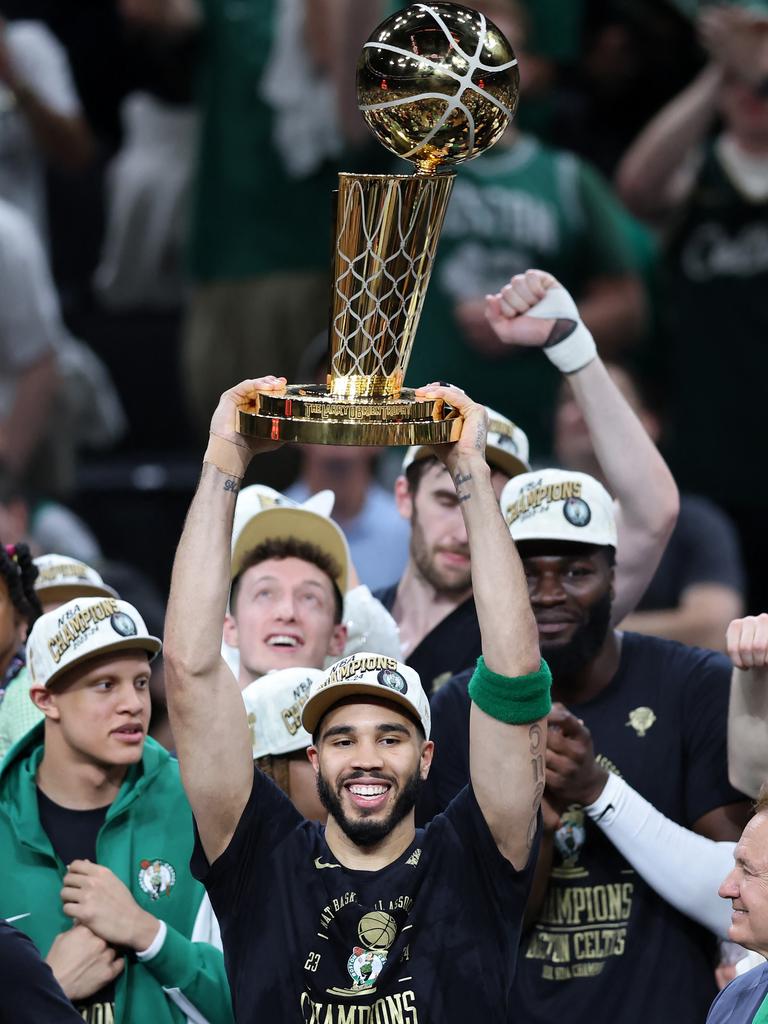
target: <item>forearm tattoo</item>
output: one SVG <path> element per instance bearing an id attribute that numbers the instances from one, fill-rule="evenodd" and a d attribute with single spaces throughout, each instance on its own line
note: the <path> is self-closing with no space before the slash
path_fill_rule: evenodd
<path id="1" fill-rule="evenodd" d="M 534 786 L 534 793 L 532 803 L 532 814 L 527 833 L 527 847 L 531 849 L 536 833 L 539 807 L 545 786 L 545 739 L 543 731 L 540 725 L 534 723 L 529 730 L 530 752 Z"/>
<path id="2" fill-rule="evenodd" d="M 472 479 L 472 475 L 468 473 L 462 476 L 461 472 L 457 472 L 454 478 L 454 482 L 456 489 L 458 501 L 463 502 L 470 500 L 471 496 L 468 492 L 470 488 L 466 486 Z"/>
<path id="3" fill-rule="evenodd" d="M 236 478 L 228 478 L 224 483 L 224 490 L 237 494 L 240 488 L 240 481 Z"/>

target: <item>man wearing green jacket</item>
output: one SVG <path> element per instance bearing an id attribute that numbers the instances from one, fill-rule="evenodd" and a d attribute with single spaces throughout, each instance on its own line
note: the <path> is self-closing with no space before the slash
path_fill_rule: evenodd
<path id="1" fill-rule="evenodd" d="M 0 772 L 0 914 L 29 935 L 46 959 L 67 995 L 89 1024 L 232 1024 L 231 1001 L 221 952 L 204 942 L 192 941 L 200 931 L 202 886 L 191 877 L 188 864 L 193 845 L 192 821 L 176 762 L 148 736 L 150 659 L 161 649 L 160 641 L 149 634 L 139 612 L 126 602 L 105 596 L 76 599 L 40 617 L 30 635 L 27 650 L 32 700 L 46 717 L 10 751 Z"/>

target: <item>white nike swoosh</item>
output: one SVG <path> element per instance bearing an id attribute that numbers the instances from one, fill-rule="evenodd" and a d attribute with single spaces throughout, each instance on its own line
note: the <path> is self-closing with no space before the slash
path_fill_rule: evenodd
<path id="1" fill-rule="evenodd" d="M 329 868 L 339 868 L 342 866 L 337 863 L 331 863 L 323 862 L 321 858 L 319 857 L 314 860 L 315 867 L 318 869 Z"/>
<path id="2" fill-rule="evenodd" d="M 31 916 L 31 911 L 23 914 L 18 915 L 4 919 L 6 923 L 11 923 Z"/>

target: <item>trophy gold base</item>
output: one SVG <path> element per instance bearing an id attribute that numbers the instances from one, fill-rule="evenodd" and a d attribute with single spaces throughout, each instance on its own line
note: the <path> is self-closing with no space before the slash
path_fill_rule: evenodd
<path id="1" fill-rule="evenodd" d="M 440 399 L 417 399 L 412 389 L 403 389 L 396 398 L 356 398 L 352 400 L 332 395 L 324 385 L 290 385 L 278 392 L 260 392 L 252 402 L 240 408 L 238 429 L 242 434 L 266 440 L 320 444 L 362 446 L 389 446 L 439 444 L 457 440 L 461 432 L 462 419 L 457 411 Z"/>

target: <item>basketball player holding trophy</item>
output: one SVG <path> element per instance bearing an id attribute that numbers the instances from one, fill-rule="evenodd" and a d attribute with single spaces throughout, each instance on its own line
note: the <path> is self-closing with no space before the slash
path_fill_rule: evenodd
<path id="1" fill-rule="evenodd" d="M 495 497 L 485 456 L 487 412 L 456 387 L 438 384 L 403 394 L 391 339 L 371 323 L 384 323 L 386 296 L 368 297 L 370 317 L 354 304 L 371 288 L 359 282 L 341 301 L 328 388 L 312 396 L 274 376 L 245 382 L 223 395 L 210 425 L 212 438 L 176 557 L 166 623 L 166 689 L 179 760 L 199 833 L 192 869 L 205 884 L 221 927 L 236 1020 L 241 1023 L 301 1021 L 316 1024 L 435 1024 L 508 1021 L 515 955 L 536 855 L 551 677 L 541 657 L 522 567 Z M 428 702 L 416 672 L 392 658 L 362 652 L 342 659 L 311 685 L 301 722 L 313 738 L 308 754 L 329 819 L 326 827 L 304 820 L 287 798 L 253 764 L 249 728 L 236 682 L 219 655 L 230 577 L 230 540 L 236 494 L 250 459 L 290 435 L 352 443 L 380 442 L 390 429 L 397 439 L 428 440 L 449 469 L 468 532 L 483 653 L 471 684 L 471 784 L 425 829 L 415 829 L 414 805 L 433 758 Z M 396 113 L 450 155 L 452 135 L 439 135 L 448 124 L 468 156 L 487 123 L 475 99 L 483 81 L 514 71 L 514 56 L 496 29 L 475 11 L 443 3 L 411 6 L 383 23 L 366 46 L 359 66 L 369 112 Z M 373 216 L 365 200 L 353 218 L 370 267 L 376 231 L 389 217 L 403 240 L 408 213 L 394 184 L 382 211 Z M 275 610 L 275 617 L 293 615 L 294 642 L 302 643 L 296 623 L 329 607 L 331 582 L 321 574 L 307 578 L 299 609 Z M 271 560 L 252 599 L 269 605 L 287 561 Z M 410 326 L 420 300 L 410 278 L 398 301 Z M 370 101 L 375 65 L 380 67 L 383 107 Z M 430 260 L 413 254 L 402 258 L 424 277 Z M 369 377 L 358 372 L 369 355 L 377 367 Z M 362 336 L 380 338 L 361 353 Z M 417 94 L 429 96 L 433 107 L 423 108 Z M 240 433 L 244 417 L 251 417 L 249 433 Z M 325 419 L 316 419 L 312 405 L 324 408 Z"/>

